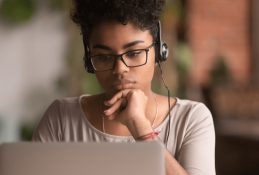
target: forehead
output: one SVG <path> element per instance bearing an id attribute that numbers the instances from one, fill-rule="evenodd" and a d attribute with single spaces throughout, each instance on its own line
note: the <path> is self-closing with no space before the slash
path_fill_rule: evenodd
<path id="1" fill-rule="evenodd" d="M 144 31 L 139 30 L 141 29 L 134 28 L 134 27 L 130 22 L 126 25 L 122 25 L 121 23 L 114 21 L 110 22 L 103 22 L 97 25 L 93 28 L 92 33 L 90 37 L 90 47 L 94 46 L 92 45 L 100 44 L 108 46 L 112 48 L 119 48 L 119 47 L 131 42 L 138 40 L 143 40 L 145 44 L 146 43 L 149 43 L 149 45 L 152 41 L 152 37 L 149 31 L 148 30 Z"/>

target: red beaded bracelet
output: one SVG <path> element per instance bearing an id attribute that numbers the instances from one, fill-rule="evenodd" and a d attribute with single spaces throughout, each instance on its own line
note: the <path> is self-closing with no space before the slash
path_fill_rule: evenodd
<path id="1" fill-rule="evenodd" d="M 149 133 L 145 135 L 139 137 L 137 140 L 146 140 L 155 136 L 159 135 L 161 131 L 157 132 L 154 131 L 154 132 Z M 147 138 L 142 138 L 145 137 Z"/>

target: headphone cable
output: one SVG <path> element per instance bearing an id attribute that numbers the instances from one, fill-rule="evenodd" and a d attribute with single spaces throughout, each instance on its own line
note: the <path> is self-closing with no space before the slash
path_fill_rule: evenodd
<path id="1" fill-rule="evenodd" d="M 163 81 L 164 85 L 166 88 L 168 92 L 168 100 L 169 114 L 169 126 L 167 135 L 166 140 L 166 147 L 167 149 L 167 144 L 170 131 L 171 116 L 170 113 L 170 92 L 168 88 L 169 87 L 167 87 L 162 74 L 162 68 L 160 64 L 160 60 L 158 63 L 160 69 L 161 77 Z"/>

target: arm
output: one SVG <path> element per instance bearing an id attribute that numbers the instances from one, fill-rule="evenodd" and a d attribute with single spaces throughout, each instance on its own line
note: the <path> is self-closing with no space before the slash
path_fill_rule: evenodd
<path id="1" fill-rule="evenodd" d="M 181 174 L 202 175 L 215 175 L 215 134 L 213 122 L 212 117 L 210 112 L 205 105 L 200 104 L 193 107 L 193 110 L 190 111 L 187 122 L 185 123 L 186 127 L 183 142 L 180 150 L 177 156 L 177 160 L 173 157 L 168 149 L 166 149 L 165 157 L 166 159 L 166 169 L 167 175 L 176 174 Z M 152 128 L 144 127 L 136 127 L 136 121 L 127 127 L 136 135 L 142 135 L 152 132 Z M 157 137 L 146 140 L 149 141 L 157 141 L 160 139 Z M 145 125 L 149 126 L 144 121 L 137 125 L 145 126 Z M 135 137 L 133 138 L 138 138 L 137 136 Z"/>
<path id="2" fill-rule="evenodd" d="M 213 121 L 211 113 L 205 105 L 200 103 L 199 105 L 195 106 L 192 113 L 188 116 L 189 118 L 188 122 L 186 122 L 186 128 L 182 145 L 180 151 L 178 155 L 178 160 L 181 165 L 192 175 L 215 175 L 215 133 Z"/>
<path id="3" fill-rule="evenodd" d="M 133 121 L 128 123 L 127 127 L 132 134 L 135 139 L 136 139 L 140 136 L 144 135 L 148 133 L 153 132 L 153 130 L 149 121 L 148 120 L 144 121 L 145 120 L 136 122 Z M 167 149 L 166 149 L 165 153 L 166 165 L 166 174 L 169 175 L 190 175 L 184 169 L 175 159 Z M 157 136 L 146 140 L 147 141 L 159 141 L 159 139 Z"/>

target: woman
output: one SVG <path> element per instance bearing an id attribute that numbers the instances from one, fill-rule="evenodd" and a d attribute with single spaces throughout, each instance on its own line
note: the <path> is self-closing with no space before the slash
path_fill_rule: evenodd
<path id="1" fill-rule="evenodd" d="M 83 95 L 77 97 L 55 100 L 46 111 L 33 135 L 32 141 L 50 142 L 54 141 L 93 141 L 98 142 L 102 141 L 115 142 L 156 141 L 160 141 L 166 144 L 166 170 L 168 174 L 215 175 L 214 159 L 215 139 L 214 127 L 211 113 L 202 103 L 170 97 L 170 111 L 168 105 L 168 97 L 153 93 L 151 89 L 151 81 L 153 77 L 154 69 L 159 63 L 159 30 L 158 21 L 165 0 L 116 0 L 102 0 L 96 1 L 74 0 L 74 9 L 71 13 L 72 20 L 81 27 L 84 40 L 85 52 L 85 66 L 89 72 L 94 73 L 105 92 L 97 95 Z M 167 142 L 167 132 L 170 125 L 170 132 Z M 168 112 L 173 117 L 169 120 Z"/>

